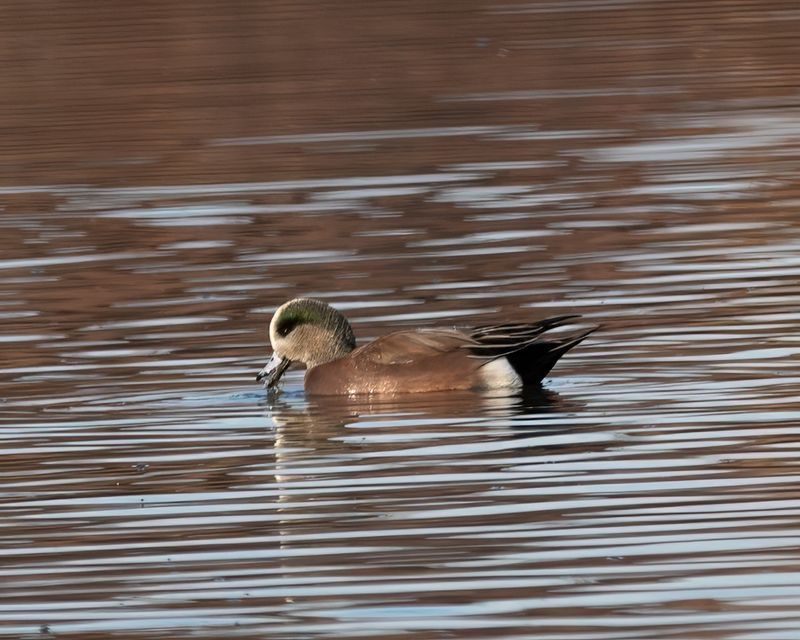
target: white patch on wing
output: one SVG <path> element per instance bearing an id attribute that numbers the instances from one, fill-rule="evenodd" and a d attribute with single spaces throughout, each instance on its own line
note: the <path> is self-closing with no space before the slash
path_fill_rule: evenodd
<path id="1" fill-rule="evenodd" d="M 505 358 L 499 358 L 484 365 L 478 370 L 483 382 L 484 387 L 489 389 L 508 388 L 520 388 L 522 385 L 521 379 L 516 373 L 512 367 Z"/>

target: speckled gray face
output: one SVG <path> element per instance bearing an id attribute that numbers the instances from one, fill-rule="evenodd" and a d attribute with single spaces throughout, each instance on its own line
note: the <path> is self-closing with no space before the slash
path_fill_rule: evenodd
<path id="1" fill-rule="evenodd" d="M 323 301 L 305 298 L 297 298 L 282 305 L 277 309 L 269 325 L 269 338 L 273 353 L 271 359 L 257 376 L 258 381 L 264 381 L 267 388 L 274 387 L 288 367 L 293 363 L 310 369 L 316 366 L 344 356 L 355 348 L 355 338 L 348 322 L 340 313 Z"/>

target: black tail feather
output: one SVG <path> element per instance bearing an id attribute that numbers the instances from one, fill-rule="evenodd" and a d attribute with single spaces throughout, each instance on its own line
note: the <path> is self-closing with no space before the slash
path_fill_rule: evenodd
<path id="1" fill-rule="evenodd" d="M 541 340 L 519 351 L 507 356 L 508 361 L 522 380 L 524 385 L 531 385 L 540 383 L 548 374 L 562 356 L 599 328 L 593 327 L 579 333 L 561 339 L 547 340 Z"/>

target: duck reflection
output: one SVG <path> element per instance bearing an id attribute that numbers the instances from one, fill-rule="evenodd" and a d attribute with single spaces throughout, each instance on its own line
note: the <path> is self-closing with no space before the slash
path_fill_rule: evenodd
<path id="1" fill-rule="evenodd" d="M 322 396 L 303 398 L 300 394 L 276 392 L 269 395 L 266 414 L 280 438 L 300 439 L 307 445 L 323 445 L 326 437 L 340 435 L 338 430 L 351 426 L 363 426 L 367 423 L 376 428 L 395 425 L 401 420 L 411 433 L 423 433 L 427 427 L 451 424 L 456 429 L 466 421 L 484 423 L 491 429 L 493 418 L 510 419 L 517 417 L 565 414 L 579 410 L 578 402 L 566 400 L 554 391 L 538 387 L 516 392 L 502 391 L 489 392 L 463 391 L 420 394 L 347 396 Z M 527 429 L 533 425 L 525 420 L 512 420 L 501 424 L 517 429 Z"/>
<path id="2" fill-rule="evenodd" d="M 532 388 L 522 393 L 494 392 L 454 392 L 388 396 L 343 397 L 339 396 L 306 398 L 296 392 L 270 394 L 266 415 L 273 427 L 276 481 L 283 482 L 301 475 L 307 478 L 319 473 L 341 473 L 345 461 L 358 467 L 366 474 L 382 459 L 396 459 L 405 467 L 422 462 L 431 446 L 441 447 L 443 452 L 458 447 L 457 456 L 462 459 L 469 457 L 482 458 L 486 441 L 526 438 L 526 446 L 537 447 L 535 434 L 548 435 L 568 432 L 576 427 L 568 417 L 581 409 L 575 401 L 562 398 L 557 392 L 542 388 Z M 438 456 L 432 453 L 428 465 L 436 465 Z M 426 452 L 415 451 L 422 446 L 426 447 Z"/>
<path id="3" fill-rule="evenodd" d="M 514 548 L 512 540 L 497 541 L 504 531 L 546 527 L 553 516 L 538 492 L 529 498 L 510 497 L 513 508 L 497 510 L 509 500 L 501 496 L 506 483 L 528 482 L 554 469 L 549 464 L 553 447 L 586 449 L 586 442 L 571 442 L 576 426 L 569 423 L 576 404 L 549 390 L 537 389 L 524 394 L 451 393 L 350 399 L 339 397 L 306 399 L 301 392 L 272 396 L 266 413 L 274 432 L 274 480 L 277 491 L 278 527 L 281 566 L 287 578 L 326 567 L 347 584 L 368 583 L 376 577 L 391 574 L 403 579 L 416 579 L 423 567 L 432 578 L 445 565 L 458 566 Z M 515 471 L 513 465 L 541 462 L 543 471 Z M 285 602 L 301 609 L 312 601 L 298 596 L 286 598 Z M 528 512 L 519 508 L 528 501 L 533 506 Z M 343 598 L 348 589 L 337 585 Z M 362 597 L 353 592 L 354 602 Z"/>

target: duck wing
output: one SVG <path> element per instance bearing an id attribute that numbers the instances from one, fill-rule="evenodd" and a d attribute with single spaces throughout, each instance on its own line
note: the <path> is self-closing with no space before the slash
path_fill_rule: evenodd
<path id="1" fill-rule="evenodd" d="M 418 363 L 432 357 L 455 356 L 460 353 L 475 363 L 475 369 L 500 358 L 505 358 L 520 377 L 524 385 L 538 384 L 545 377 L 560 358 L 599 327 L 594 326 L 571 332 L 559 332 L 553 336 L 549 331 L 569 324 L 581 316 L 575 315 L 565 315 L 545 319 L 536 323 L 487 325 L 466 331 L 434 328 L 397 331 L 378 338 L 372 342 L 355 350 L 351 356 L 354 361 L 370 362 L 379 365 L 398 365 Z"/>
<path id="2" fill-rule="evenodd" d="M 359 348 L 353 352 L 353 358 L 362 358 L 382 365 L 401 364 L 407 364 L 427 358 L 454 352 L 466 346 L 473 346 L 477 344 L 473 338 L 461 331 L 453 329 L 422 329 L 397 331 L 378 338 L 372 342 Z"/>
<path id="3" fill-rule="evenodd" d="M 548 318 L 534 323 L 502 324 L 490 325 L 474 328 L 469 334 L 469 338 L 474 342 L 469 347 L 472 357 L 494 359 L 506 356 L 523 349 L 542 339 L 545 332 L 568 324 L 581 317 L 578 315 L 565 315 Z"/>

